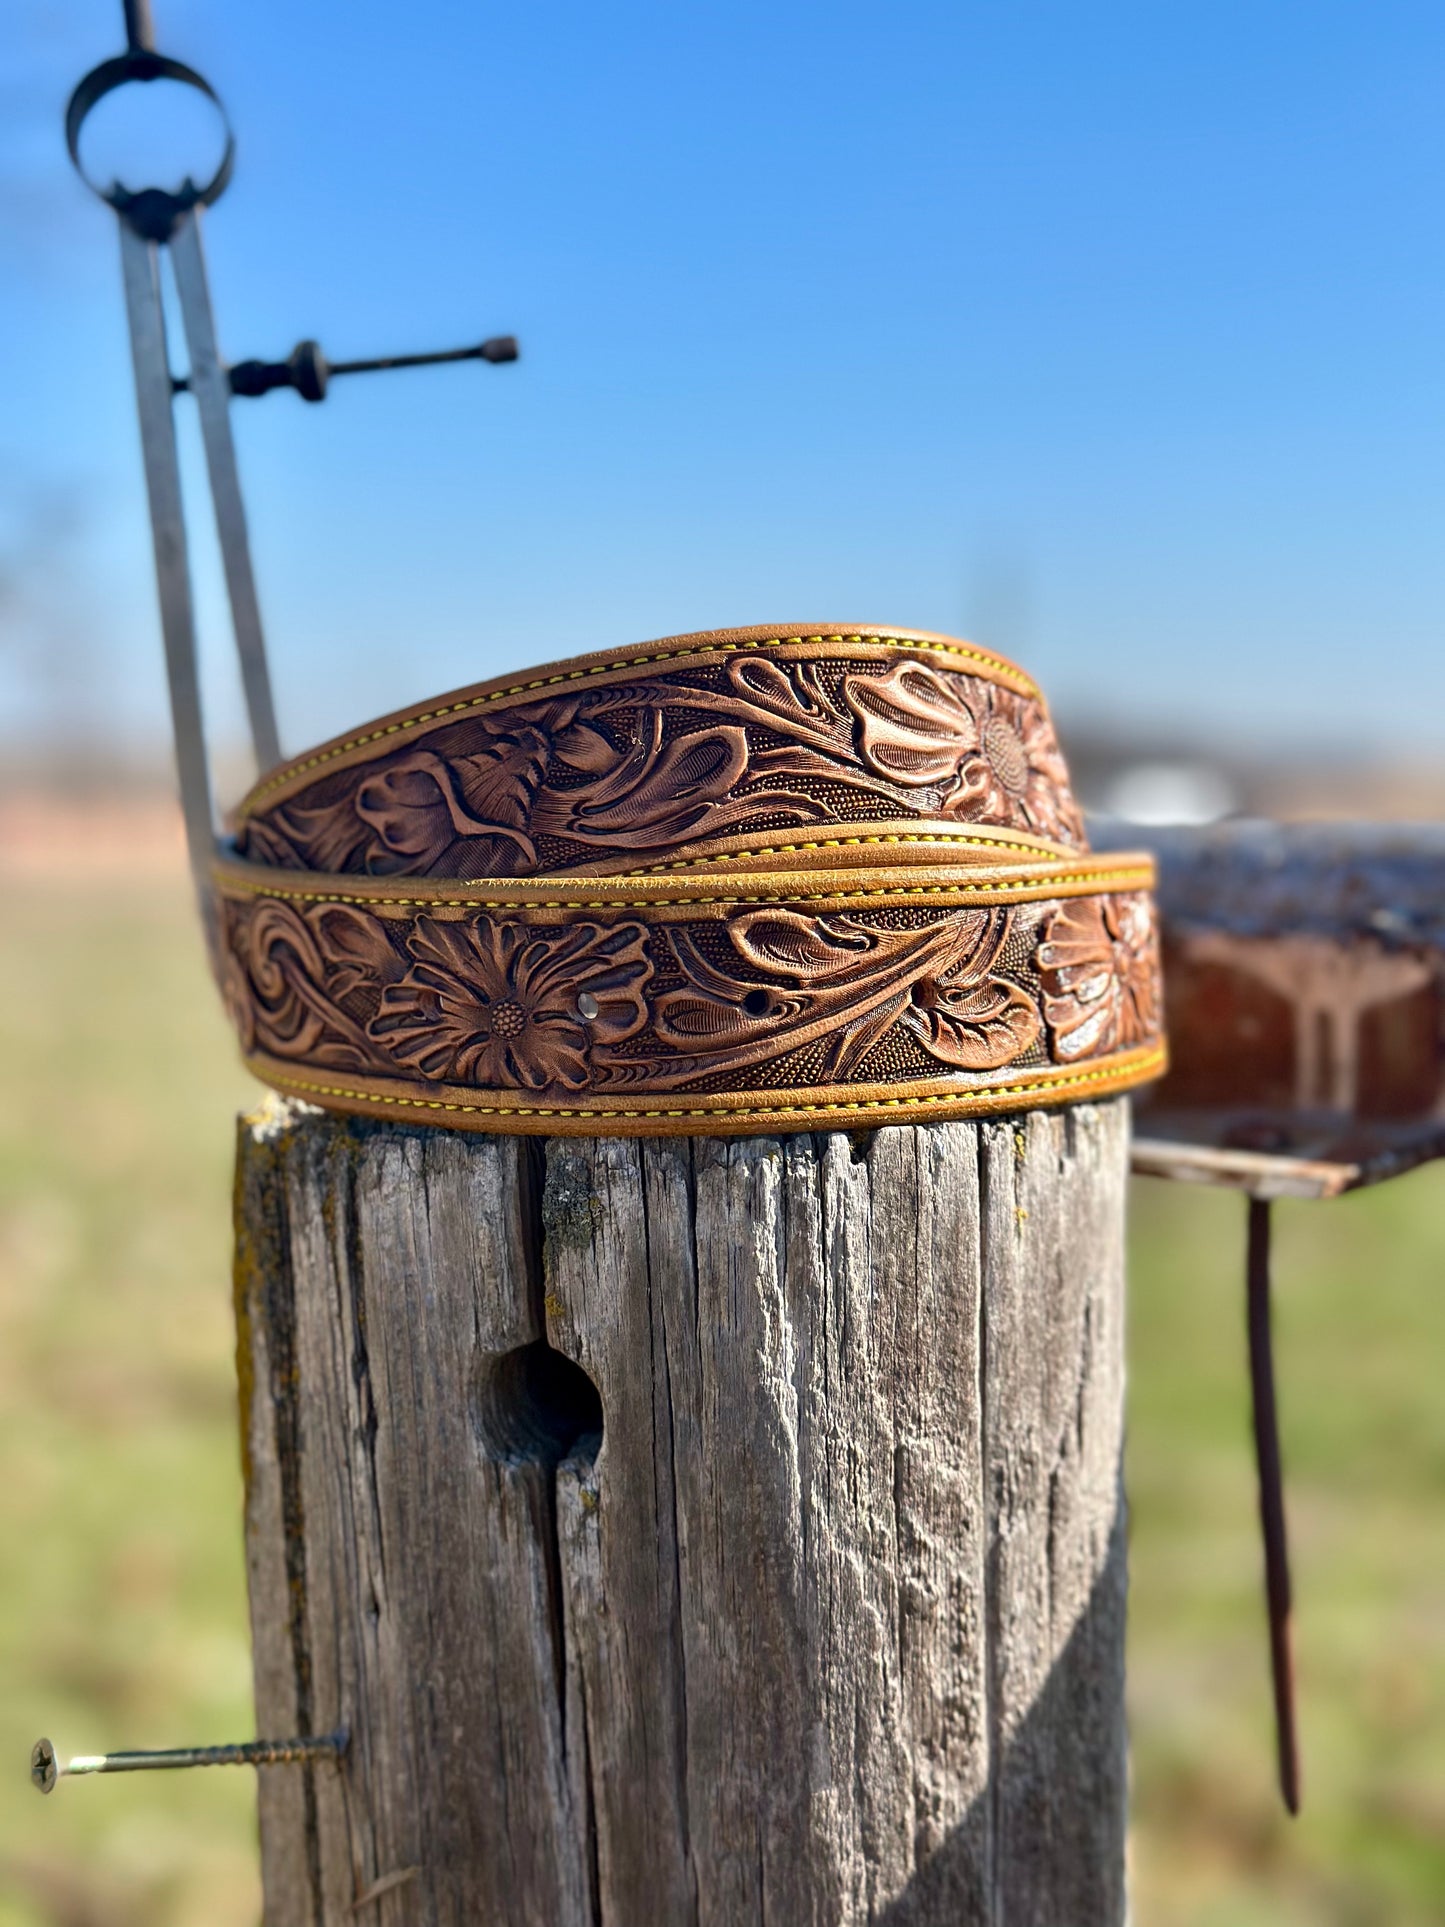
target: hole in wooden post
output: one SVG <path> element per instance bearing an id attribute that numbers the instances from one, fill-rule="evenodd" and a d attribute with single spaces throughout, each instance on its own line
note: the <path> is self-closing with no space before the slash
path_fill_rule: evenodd
<path id="1" fill-rule="evenodd" d="M 480 1439 L 490 1455 L 513 1463 L 530 1461 L 556 1466 L 582 1443 L 593 1457 L 601 1441 L 603 1414 L 599 1392 L 585 1370 L 541 1339 L 530 1344 L 486 1359 L 481 1369 L 473 1411 Z"/>

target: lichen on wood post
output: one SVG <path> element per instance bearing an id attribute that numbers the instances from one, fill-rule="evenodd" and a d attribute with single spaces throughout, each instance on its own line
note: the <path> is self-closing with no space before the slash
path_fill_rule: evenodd
<path id="1" fill-rule="evenodd" d="M 417 1131 L 278 1106 L 240 1128 L 237 1279 L 258 1731 L 351 1728 L 346 1764 L 262 1773 L 263 1870 L 270 1927 L 505 1921 L 509 1927 L 998 1926 L 1123 1922 L 1122 1230 L 1128 1111 L 1118 1100 L 1061 1113 L 778 1139 L 533 1140 Z"/>

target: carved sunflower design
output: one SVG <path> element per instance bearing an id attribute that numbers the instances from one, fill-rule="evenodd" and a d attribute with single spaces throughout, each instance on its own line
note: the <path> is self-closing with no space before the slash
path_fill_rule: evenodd
<path id="1" fill-rule="evenodd" d="M 939 787 L 941 812 L 1001 826 L 1023 828 L 1071 846 L 1084 843 L 1083 825 L 1051 725 L 1041 706 L 993 685 L 978 690 L 969 701 L 948 679 L 922 664 L 904 663 L 878 678 L 851 676 L 844 683 L 844 698 L 860 724 L 860 751 L 867 765 L 896 784 L 912 788 Z"/>
<path id="2" fill-rule="evenodd" d="M 1160 1029 L 1161 988 L 1156 931 L 1149 898 L 1141 893 L 1067 900 L 1048 920 L 1037 956 L 1044 993 L 1044 1010 L 1055 1060 L 1064 1063 L 1152 1041 Z"/>
<path id="3" fill-rule="evenodd" d="M 644 991 L 653 974 L 644 927 L 634 922 L 612 925 L 584 922 L 552 930 L 481 917 L 461 924 L 420 917 L 407 941 L 410 966 L 401 980 L 387 988 L 367 1034 L 394 1059 L 427 1078 L 487 1087 L 540 1091 L 554 1085 L 574 1092 L 587 1085 L 593 1048 L 617 1043 L 639 1032 L 648 1018 Z"/>
<path id="4" fill-rule="evenodd" d="M 977 699 L 974 714 L 978 737 L 978 748 L 963 759 L 957 790 L 944 804 L 945 810 L 1031 830 L 1054 841 L 1078 846 L 1084 843 L 1083 821 L 1069 784 L 1068 773 L 1052 727 L 1042 707 L 992 685 Z"/>

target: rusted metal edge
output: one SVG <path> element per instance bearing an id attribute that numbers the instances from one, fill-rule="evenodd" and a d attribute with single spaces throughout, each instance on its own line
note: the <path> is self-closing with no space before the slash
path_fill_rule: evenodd
<path id="1" fill-rule="evenodd" d="M 1170 1139 L 1138 1137 L 1133 1142 L 1131 1168 L 1135 1175 L 1233 1188 L 1259 1199 L 1292 1197 L 1318 1199 L 1333 1197 L 1354 1186 L 1360 1179 L 1361 1166 L 1295 1158 L 1282 1155 L 1220 1148 Z"/>
<path id="2" fill-rule="evenodd" d="M 1431 1119 L 1416 1130 L 1396 1134 L 1357 1158 L 1302 1157 L 1285 1153 L 1229 1148 L 1162 1137 L 1136 1136 L 1132 1149 L 1132 1171 L 1137 1175 L 1233 1188 L 1261 1200 L 1286 1198 L 1325 1199 L 1382 1182 L 1445 1155 L 1445 1120 Z"/>

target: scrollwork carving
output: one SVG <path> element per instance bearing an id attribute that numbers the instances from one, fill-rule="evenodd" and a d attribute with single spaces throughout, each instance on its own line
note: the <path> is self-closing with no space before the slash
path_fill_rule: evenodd
<path id="1" fill-rule="evenodd" d="M 953 1067 L 996 1068 L 1022 1054 L 1039 1034 L 1040 1021 L 1028 998 L 991 973 L 1010 929 L 1010 910 L 959 912 L 921 929 L 880 929 L 851 914 L 816 917 L 771 908 L 742 914 L 728 929 L 739 968 L 722 968 L 705 960 L 685 927 L 668 933 L 688 984 L 659 998 L 654 1026 L 658 1039 L 699 1061 L 713 1055 L 731 1072 L 825 1037 L 824 1070 L 834 1078 L 851 1077 L 896 1024 L 907 1030 L 931 1056 Z"/>
<path id="2" fill-rule="evenodd" d="M 239 1029 L 247 1054 L 259 1049 L 284 1061 L 309 1061 L 336 1069 L 366 1069 L 374 1055 L 363 1027 L 348 1013 L 343 1000 L 355 989 L 383 982 L 393 954 L 376 922 L 340 905 L 305 914 L 284 902 L 261 899 L 249 904 L 228 906 L 226 959 L 222 979 L 223 997 Z"/>
<path id="3" fill-rule="evenodd" d="M 363 906 L 324 902 L 302 909 L 268 898 L 227 902 L 226 995 L 247 1049 L 278 1060 L 499 1091 L 675 1091 L 742 1082 L 753 1089 L 785 1082 L 801 1051 L 828 1083 L 875 1082 L 906 1076 L 989 1073 L 1041 1055 L 1046 1028 L 1054 1062 L 1067 1063 L 1149 1042 L 1158 1035 L 1157 971 L 1147 899 L 1126 896 L 1071 899 L 1058 906 L 1010 905 L 885 915 L 875 911 L 811 913 L 785 905 L 740 906 L 727 921 L 590 916 L 546 924 L 497 914 L 381 916 Z"/>
<path id="4" fill-rule="evenodd" d="M 597 856 L 632 851 L 656 855 L 752 828 L 831 824 L 852 816 L 895 817 L 941 814 L 963 822 L 1019 829 L 1068 846 L 1083 845 L 1082 825 L 1043 705 L 982 679 L 907 659 L 885 668 L 841 654 L 837 661 L 782 661 L 743 655 L 710 672 L 645 673 L 576 693 L 446 721 L 447 710 L 409 744 L 328 774 L 244 818 L 238 841 L 244 856 L 278 866 L 379 876 L 514 876 L 587 867 Z"/>

